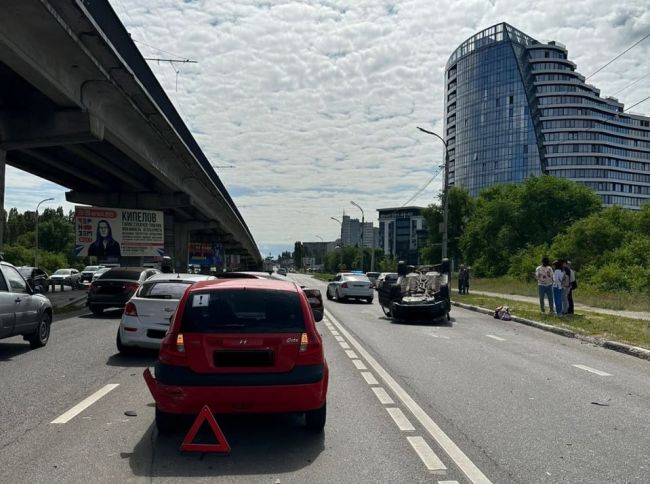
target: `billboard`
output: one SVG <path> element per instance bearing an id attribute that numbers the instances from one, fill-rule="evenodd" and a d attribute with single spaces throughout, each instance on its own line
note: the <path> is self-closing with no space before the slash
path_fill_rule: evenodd
<path id="1" fill-rule="evenodd" d="M 162 211 L 92 207 L 83 207 L 75 206 L 75 231 L 76 235 L 75 256 L 95 256 L 102 260 L 117 260 L 121 257 L 140 256 L 148 256 L 159 257 L 164 255 L 164 217 Z"/>
<path id="2" fill-rule="evenodd" d="M 213 267 L 220 269 L 224 266 L 224 252 L 223 245 L 217 242 L 190 242 L 188 245 L 188 264 Z"/>

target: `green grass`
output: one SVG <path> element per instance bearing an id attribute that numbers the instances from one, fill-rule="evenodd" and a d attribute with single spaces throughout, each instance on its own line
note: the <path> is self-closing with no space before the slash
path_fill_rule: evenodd
<path id="1" fill-rule="evenodd" d="M 577 333 L 598 338 L 618 341 L 650 349 L 650 321 L 620 317 L 601 313 L 577 311 L 575 315 L 566 315 L 561 318 L 547 314 L 541 314 L 537 304 L 508 300 L 507 296 L 500 298 L 489 297 L 471 294 L 463 295 L 454 294 L 453 301 L 479 306 L 490 310 L 505 304 L 509 306 L 513 315 L 555 326 L 571 329 Z"/>
<path id="2" fill-rule="evenodd" d="M 616 291 L 604 292 L 580 283 L 578 273 L 578 289 L 574 291 L 573 296 L 576 303 L 594 307 L 618 310 L 641 311 L 650 311 L 650 292 L 630 292 Z M 500 278 L 471 278 L 470 283 L 470 289 L 475 290 L 499 293 L 538 297 L 536 282 L 525 282 L 507 277 Z M 453 279 L 455 288 L 457 278 Z"/>
<path id="3" fill-rule="evenodd" d="M 314 276 L 314 278 L 322 281 L 327 282 L 334 278 L 336 274 L 320 273 L 312 273 L 310 274 Z"/>

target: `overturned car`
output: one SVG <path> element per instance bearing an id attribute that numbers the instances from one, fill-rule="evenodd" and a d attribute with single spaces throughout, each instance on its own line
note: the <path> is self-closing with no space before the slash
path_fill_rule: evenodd
<path id="1" fill-rule="evenodd" d="M 441 264 L 434 266 L 423 266 L 419 267 L 409 266 L 402 262 L 398 263 L 398 280 L 394 283 L 385 283 L 378 291 L 380 305 L 385 315 L 389 317 L 394 321 L 429 322 L 443 318 L 450 319 L 449 313 L 451 306 L 449 286 L 449 261 L 444 259 Z"/>

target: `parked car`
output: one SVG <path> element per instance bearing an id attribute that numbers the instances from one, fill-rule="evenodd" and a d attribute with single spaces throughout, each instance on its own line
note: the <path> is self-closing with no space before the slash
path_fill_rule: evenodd
<path id="1" fill-rule="evenodd" d="M 126 304 L 118 330 L 116 338 L 117 350 L 125 354 L 136 348 L 144 348 L 159 349 L 161 341 L 170 325 L 170 320 L 185 290 L 194 283 L 201 281 L 215 279 L 215 276 L 188 274 L 166 274 L 162 273 L 153 275 L 146 280 Z"/>
<path id="2" fill-rule="evenodd" d="M 17 267 L 17 269 L 35 292 L 46 293 L 49 289 L 50 282 L 49 281 L 49 275 L 43 270 L 39 268 L 28 266 Z"/>
<path id="3" fill-rule="evenodd" d="M 380 273 L 375 283 L 375 287 L 378 291 L 380 289 L 386 280 L 387 280 L 392 283 L 396 282 L 398 278 L 398 274 L 396 273 L 389 273 L 383 272 L 385 273 Z"/>
<path id="4" fill-rule="evenodd" d="M 93 273 L 91 281 L 91 283 L 98 279 L 100 276 L 112 268 L 110 267 L 102 267 Z"/>
<path id="5" fill-rule="evenodd" d="M 299 286 L 290 281 L 244 278 L 233 278 L 196 283 L 186 291 L 180 302 L 170 327 L 162 342 L 154 376 L 147 368 L 143 374 L 156 404 L 155 421 L 160 433 L 176 430 L 179 414 L 197 414 L 207 404 L 213 413 L 225 414 L 242 413 L 304 413 L 307 429 L 322 432 L 326 421 L 326 397 L 328 385 L 328 368 L 323 351 L 323 343 L 307 298 Z"/>
<path id="6" fill-rule="evenodd" d="M 375 285 L 377 278 L 380 274 L 379 272 L 366 272 L 365 275 L 367 276 L 371 283 L 371 287 L 375 287 Z"/>
<path id="7" fill-rule="evenodd" d="M 45 346 L 49 339 L 52 316 L 52 306 L 49 300 L 41 294 L 33 290 L 18 270 L 12 265 L 6 262 L 0 262 L 0 339 L 20 335 L 34 348 Z"/>
<path id="8" fill-rule="evenodd" d="M 352 298 L 365 300 L 369 303 L 372 303 L 374 294 L 370 281 L 365 274 L 347 273 L 337 273 L 335 278 L 329 281 L 327 288 L 326 295 L 327 299 L 331 300 L 335 298 L 339 301 L 344 301 Z"/>
<path id="9" fill-rule="evenodd" d="M 54 272 L 50 277 L 50 283 L 57 286 L 61 285 L 70 287 L 74 289 L 79 288 L 81 284 L 80 279 L 80 274 L 78 270 L 71 268 L 66 269 L 59 269 Z"/>
<path id="10" fill-rule="evenodd" d="M 287 270 L 285 268 L 282 268 L 278 269 L 277 273 L 281 275 L 286 276 L 287 274 Z"/>
<path id="11" fill-rule="evenodd" d="M 140 284 L 155 274 L 160 274 L 159 270 L 153 268 L 137 267 L 115 267 L 107 271 L 91 284 L 88 291 L 87 305 L 94 315 L 101 315 L 104 309 L 113 308 L 123 308 L 128 301 L 139 288 Z"/>
<path id="12" fill-rule="evenodd" d="M 96 265 L 94 266 L 86 266 L 81 272 L 80 277 L 80 281 L 81 283 L 88 282 L 92 282 L 93 276 L 96 272 L 102 268 L 104 267 L 100 265 Z"/>

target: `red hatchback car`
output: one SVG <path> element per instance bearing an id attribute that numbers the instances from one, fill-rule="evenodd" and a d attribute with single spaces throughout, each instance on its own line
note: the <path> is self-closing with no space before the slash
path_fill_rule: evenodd
<path id="1" fill-rule="evenodd" d="M 328 384 L 328 366 L 324 357 L 322 340 L 315 326 L 315 319 L 308 298 L 299 286 L 291 282 L 263 279 L 225 279 L 196 283 L 187 290 L 180 301 L 174 318 L 162 342 L 159 359 L 155 366 L 155 377 L 146 369 L 145 379 L 156 402 L 156 426 L 161 433 L 175 431 L 180 415 L 197 415 L 204 405 L 208 405 L 214 414 L 296 412 L 305 413 L 307 429 L 319 432 L 323 430 L 326 419 L 326 396 Z M 316 311 L 319 321 L 323 313 Z"/>

